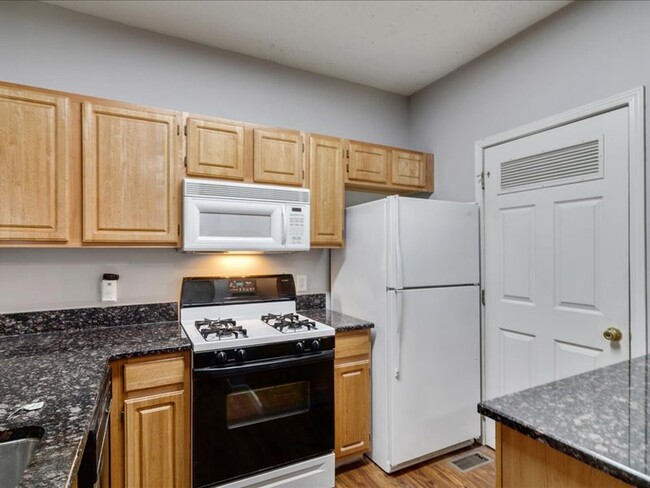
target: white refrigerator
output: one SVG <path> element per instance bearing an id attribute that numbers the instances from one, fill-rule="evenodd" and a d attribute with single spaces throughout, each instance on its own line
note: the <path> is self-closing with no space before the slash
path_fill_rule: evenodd
<path id="1" fill-rule="evenodd" d="M 479 227 L 478 205 L 392 196 L 384 199 L 346 208 L 346 247 L 331 253 L 331 309 L 374 322 L 372 354 L 372 429 L 370 458 L 386 472 L 392 472 L 438 454 L 469 444 L 480 435 L 480 418 L 476 410 L 480 397 Z"/>

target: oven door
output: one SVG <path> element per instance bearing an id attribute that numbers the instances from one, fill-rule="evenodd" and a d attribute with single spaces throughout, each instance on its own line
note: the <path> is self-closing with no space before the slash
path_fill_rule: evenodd
<path id="1" fill-rule="evenodd" d="M 185 196 L 184 201 L 184 219 L 183 250 L 188 251 L 283 251 L 286 247 L 286 213 L 284 203 L 243 201 L 190 197 Z"/>
<path id="2" fill-rule="evenodd" d="M 196 369 L 193 373 L 193 413 L 193 487 L 207 487 L 331 452 L 334 447 L 334 402 L 333 351 L 323 351 L 312 355 L 268 360 L 231 367 Z"/>

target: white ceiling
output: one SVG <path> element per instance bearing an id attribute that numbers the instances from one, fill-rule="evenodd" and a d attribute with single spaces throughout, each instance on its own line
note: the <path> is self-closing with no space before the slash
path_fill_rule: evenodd
<path id="1" fill-rule="evenodd" d="M 404 95 L 410 95 L 570 3 L 566 0 L 546 1 L 204 1 L 97 1 L 62 0 L 46 2 L 128 25 L 275 62 L 280 64 L 361 84 Z"/>

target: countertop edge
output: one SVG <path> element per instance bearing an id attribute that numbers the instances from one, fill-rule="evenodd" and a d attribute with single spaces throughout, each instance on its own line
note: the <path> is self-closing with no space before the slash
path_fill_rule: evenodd
<path id="1" fill-rule="evenodd" d="M 532 426 L 511 417 L 480 402 L 477 407 L 478 413 L 504 425 L 528 437 L 552 448 L 596 469 L 634 486 L 645 488 L 650 488 L 650 477 L 593 452 L 554 437 L 536 429 Z"/>
<path id="2" fill-rule="evenodd" d="M 375 327 L 374 323 L 338 312 L 330 309 L 316 308 L 318 309 L 309 309 L 299 310 L 296 312 L 314 320 L 323 322 L 328 325 L 329 325 L 335 329 L 336 333 L 343 332 L 372 329 Z M 328 323 L 328 321 L 323 319 L 322 314 L 335 314 L 341 318 L 352 323 L 348 323 L 341 325 L 337 325 L 334 323 Z"/>

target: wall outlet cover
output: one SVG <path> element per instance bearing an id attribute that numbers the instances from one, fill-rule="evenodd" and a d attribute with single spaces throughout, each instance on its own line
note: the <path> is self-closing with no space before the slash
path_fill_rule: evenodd
<path id="1" fill-rule="evenodd" d="M 296 291 L 299 292 L 303 292 L 307 291 L 307 275 L 296 275 Z"/>

